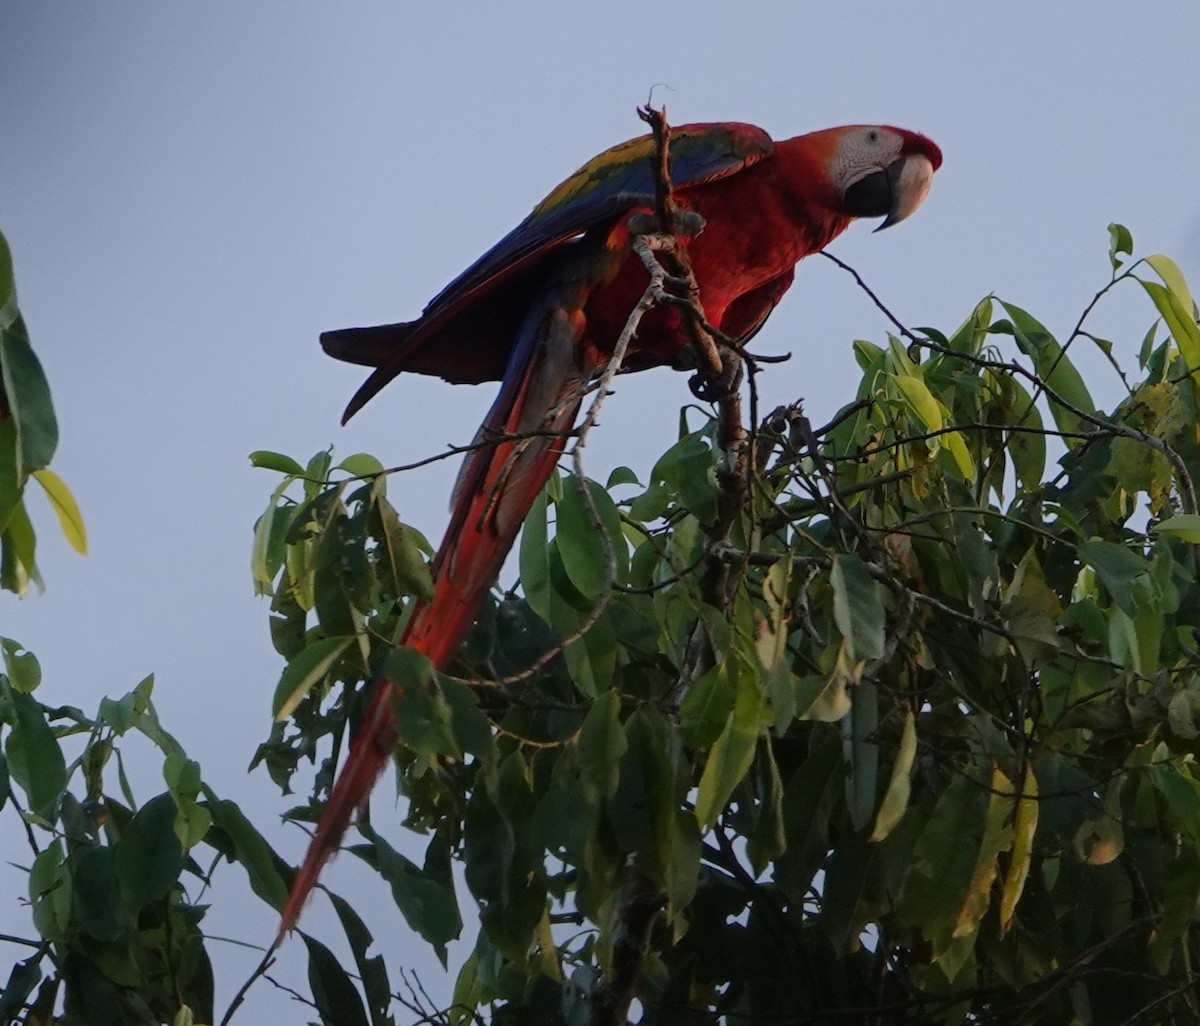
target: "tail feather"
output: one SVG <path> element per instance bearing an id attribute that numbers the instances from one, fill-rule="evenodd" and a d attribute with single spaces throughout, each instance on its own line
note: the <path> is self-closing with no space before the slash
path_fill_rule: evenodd
<path id="1" fill-rule="evenodd" d="M 357 327 L 323 332 L 320 336 L 320 343 L 325 353 L 339 360 L 359 365 L 378 368 L 394 359 L 403 349 L 404 344 L 422 320 L 367 327 Z"/>
<path id="2" fill-rule="evenodd" d="M 342 767 L 301 866 L 293 882 L 288 901 L 282 913 L 279 938 L 295 927 L 305 904 L 323 868 L 336 852 L 353 818 L 365 803 L 376 781 L 386 766 L 390 755 L 390 742 L 394 735 L 394 715 L 390 704 L 392 684 L 384 678 L 378 682 L 367 719 L 353 743 L 347 761 Z"/>
<path id="3" fill-rule="evenodd" d="M 582 315 L 548 303 L 537 306 L 526 320 L 508 366 L 504 385 L 480 431 L 480 439 L 537 431 L 546 433 L 480 447 L 467 458 L 456 489 L 449 526 L 433 563 L 435 591 L 432 601 L 416 605 L 400 643 L 420 650 L 441 670 L 448 665 L 474 622 L 480 606 L 494 582 L 527 513 L 556 464 L 579 407 L 583 385 L 594 368 L 579 366 Z M 331 859 L 356 813 L 364 805 L 395 744 L 396 728 L 390 695 L 398 683 L 380 679 L 366 719 L 356 735 L 297 876 L 281 919 L 280 936 L 294 927 L 324 865 Z"/>

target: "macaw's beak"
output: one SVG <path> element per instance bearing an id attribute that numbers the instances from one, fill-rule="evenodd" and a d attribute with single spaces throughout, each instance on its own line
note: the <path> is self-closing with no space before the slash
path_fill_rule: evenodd
<path id="1" fill-rule="evenodd" d="M 884 220 L 875 230 L 882 230 L 906 219 L 921 205 L 930 187 L 934 170 L 931 162 L 925 155 L 914 154 L 894 160 L 888 167 L 868 173 L 846 189 L 843 199 L 847 212 L 853 217 L 870 217 L 883 216 Z"/>

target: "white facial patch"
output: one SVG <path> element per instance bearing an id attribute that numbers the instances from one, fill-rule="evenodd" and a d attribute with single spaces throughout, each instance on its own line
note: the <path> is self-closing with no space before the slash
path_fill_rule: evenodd
<path id="1" fill-rule="evenodd" d="M 841 193 L 868 174 L 885 169 L 901 155 L 903 140 L 898 134 L 881 126 L 864 126 L 843 136 L 839 143 L 833 166 L 833 178 Z"/>

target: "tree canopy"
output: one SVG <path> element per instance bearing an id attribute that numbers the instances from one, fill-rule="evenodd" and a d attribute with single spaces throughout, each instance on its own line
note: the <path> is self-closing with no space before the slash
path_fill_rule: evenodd
<path id="1" fill-rule="evenodd" d="M 645 478 L 616 467 L 601 485 L 574 468 L 555 477 L 527 521 L 519 548 L 519 585 L 494 596 L 450 675 L 394 644 L 410 598 L 428 592 L 427 544 L 388 501 L 404 479 L 371 456 L 251 457 L 279 479 L 255 532 L 251 573 L 271 604 L 271 637 L 285 664 L 274 694 L 275 726 L 254 759 L 286 793 L 316 763 L 311 795 L 288 818 L 313 821 L 374 674 L 402 683 L 396 762 L 404 824 L 362 823 L 347 851 L 374 868 L 408 925 L 442 957 L 460 935 L 477 937 L 445 1009 L 396 986 L 396 953 L 373 951 L 369 912 L 330 894 L 355 962 L 343 966 L 325 942 L 305 934 L 313 1019 L 328 1024 L 405 1022 L 595 1024 L 842 1022 L 1195 1022 L 1200 874 L 1200 587 L 1197 583 L 1200 343 L 1195 306 L 1179 268 L 1164 255 L 1135 259 L 1129 231 L 1110 226 L 1111 275 L 1061 340 L 1019 305 L 989 295 L 952 331 L 905 327 L 854 346 L 862 381 L 828 425 L 811 425 L 801 403 L 762 413 L 751 398 L 744 436 L 731 436 L 721 410 L 701 401 L 681 410 L 678 434 Z M 214 1021 L 202 904 L 219 862 L 238 863 L 261 900 L 281 908 L 292 870 L 157 721 L 149 681 L 91 713 L 37 702 L 37 660 L 7 640 L 0 689 L 0 811 L 22 817 L 31 849 L 29 949 L 0 994 L 0 1021 L 117 1023 Z M 1152 324 L 1143 339 L 1100 339 L 1088 320 L 1115 288 L 1144 291 Z M 113 755 L 133 730 L 162 748 L 167 787 L 128 781 Z M 1096 403 L 1075 354 L 1093 346 L 1118 370 L 1123 394 L 1110 410 Z M 2 346 L 8 410 L 0 438 L 12 451 L 23 405 Z"/>

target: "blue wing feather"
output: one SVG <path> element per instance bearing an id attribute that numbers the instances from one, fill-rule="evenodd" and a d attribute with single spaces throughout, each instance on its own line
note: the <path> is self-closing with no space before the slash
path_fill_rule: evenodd
<path id="1" fill-rule="evenodd" d="M 645 202 L 654 192 L 654 178 L 650 161 L 653 154 L 653 139 L 647 135 L 616 145 L 592 159 L 552 191 L 529 216 L 447 286 L 426 306 L 425 317 L 430 318 L 515 270 L 549 248 Z M 686 125 L 672 131 L 671 144 L 672 183 L 682 189 L 727 176 L 771 154 L 773 144 L 768 134 L 755 126 L 738 123 Z"/>

